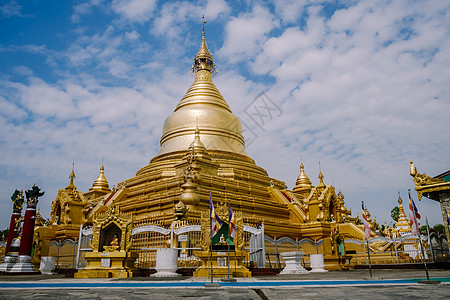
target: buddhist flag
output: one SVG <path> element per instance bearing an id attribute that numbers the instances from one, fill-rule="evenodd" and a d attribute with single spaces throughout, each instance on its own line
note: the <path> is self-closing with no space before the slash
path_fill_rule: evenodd
<path id="1" fill-rule="evenodd" d="M 448 226 L 449 224 L 450 226 L 450 214 L 446 211 L 448 210 L 444 209 L 446 216 Z"/>
<path id="2" fill-rule="evenodd" d="M 421 217 L 415 204 L 412 198 L 409 190 L 408 189 L 409 201 L 409 205 L 410 211 L 409 215 L 411 230 L 412 234 L 417 236 L 418 234 L 418 219 L 422 218 Z"/>
<path id="3" fill-rule="evenodd" d="M 421 217 L 420 214 L 414 202 L 411 197 L 410 191 L 408 191 L 409 197 L 409 207 L 412 213 L 415 214 L 415 215 L 418 221 Z"/>
<path id="4" fill-rule="evenodd" d="M 370 224 L 369 226 L 368 218 L 365 212 L 364 203 L 362 203 L 362 214 L 365 231 L 365 236 L 367 241 L 370 237 L 371 233 Z"/>
<path id="5" fill-rule="evenodd" d="M 211 195 L 211 190 L 210 193 L 210 210 L 211 226 L 210 235 L 212 239 L 215 236 L 222 226 L 223 223 L 219 217 L 216 213 L 214 208 Z"/>
<path id="6" fill-rule="evenodd" d="M 417 235 L 418 233 L 418 227 L 416 223 L 416 220 L 415 220 L 412 212 L 410 212 L 409 215 L 410 222 L 411 232 L 413 235 Z"/>
<path id="7" fill-rule="evenodd" d="M 229 206 L 230 211 L 229 214 L 229 232 L 230 236 L 234 239 L 236 235 L 237 231 L 237 227 L 234 214 L 233 213 L 231 206 Z"/>

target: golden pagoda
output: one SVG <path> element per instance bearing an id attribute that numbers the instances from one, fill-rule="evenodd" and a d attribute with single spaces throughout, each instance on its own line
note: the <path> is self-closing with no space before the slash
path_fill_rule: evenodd
<path id="1" fill-rule="evenodd" d="M 403 201 L 399 194 L 398 198 L 399 208 L 399 214 L 398 219 L 395 224 L 395 228 L 393 232 L 397 234 L 397 238 L 411 233 L 411 225 L 405 213 L 402 203 Z"/>
<path id="2" fill-rule="evenodd" d="M 210 208 L 210 195 L 214 203 L 221 207 L 229 203 L 233 210 L 239 214 L 244 225 L 264 228 L 264 235 L 270 239 L 285 238 L 295 241 L 306 239 L 310 241 L 323 241 L 315 245 L 306 242 L 300 247 L 307 254 L 324 253 L 326 269 L 350 268 L 348 256 L 339 251 L 339 244 L 346 238 L 362 240 L 365 231 L 345 206 L 343 192 L 336 193 L 335 186 L 326 184 L 321 169 L 318 176 L 319 184 L 315 187 L 306 174 L 304 164 L 300 163 L 300 172 L 293 190 L 288 190 L 285 183 L 269 176 L 266 170 L 257 165 L 246 153 L 241 122 L 232 112 L 229 106 L 213 82 L 212 75 L 216 72 L 213 57 L 208 49 L 203 28 L 200 48 L 194 59 L 192 69 L 195 74 L 194 82 L 176 106 L 173 113 L 165 120 L 160 141 L 160 148 L 156 156 L 136 172 L 135 176 L 118 183 L 116 189 L 110 190 L 102 164 L 99 175 L 90 189 L 84 194 L 76 190 L 73 181 L 75 175 L 72 169 L 69 186 L 59 192 L 52 204 L 51 222 L 58 233 L 52 238 L 61 239 L 72 236 L 79 231 L 80 224 L 93 224 L 96 215 L 109 211 L 111 205 L 119 207 L 121 212 L 132 215 L 133 227 L 156 224 L 171 226 L 177 213 L 177 207 L 184 207 L 182 224 L 199 224 Z M 278 252 L 292 249 L 283 244 L 264 243 L 268 253 L 276 247 Z M 362 252 L 362 246 L 353 245 L 349 250 Z M 132 238 L 134 245 L 143 245 L 137 236 Z M 141 264 L 146 255 L 142 255 L 139 259 Z M 224 218 L 228 216 L 226 208 Z M 69 208 L 65 211 L 66 202 Z"/>

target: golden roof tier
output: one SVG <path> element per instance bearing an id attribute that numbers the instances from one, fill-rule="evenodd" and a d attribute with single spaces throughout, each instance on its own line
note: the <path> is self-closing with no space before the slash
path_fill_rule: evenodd
<path id="1" fill-rule="evenodd" d="M 156 157 L 151 160 L 156 161 L 169 154 L 184 152 L 187 150 L 194 139 L 195 133 L 197 127 L 201 135 L 202 141 L 209 152 L 227 152 L 244 156 L 246 161 L 253 161 L 246 155 L 244 138 L 242 134 L 242 126 L 240 121 L 233 113 L 225 100 L 212 81 L 212 74 L 215 70 L 213 59 L 207 47 L 203 29 L 202 34 L 202 40 L 200 48 L 194 59 L 193 72 L 195 72 L 195 78 L 194 82 L 180 101 L 173 112 L 166 120 L 163 127 L 163 131 L 160 143 L 160 149 Z"/>

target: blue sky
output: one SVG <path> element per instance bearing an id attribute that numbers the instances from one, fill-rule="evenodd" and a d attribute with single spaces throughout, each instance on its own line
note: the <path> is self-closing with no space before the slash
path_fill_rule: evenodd
<path id="1" fill-rule="evenodd" d="M 419 171 L 434 176 L 449 169 L 450 133 L 448 129 L 450 61 L 450 22 L 448 1 L 191 1 L 32 1 L 7 1 L 0 1 L 0 199 L 0 228 L 7 228 L 12 208 L 10 197 L 16 188 L 28 189 L 35 183 L 46 192 L 39 205 L 41 213 L 46 219 L 58 189 L 67 186 L 72 165 L 75 161 L 76 184 L 79 190 L 87 191 L 97 176 L 103 158 L 106 176 L 111 186 L 132 176 L 157 153 L 164 120 L 173 110 L 193 81 L 190 68 L 201 41 L 201 17 L 205 14 L 207 43 L 219 71 L 214 81 L 233 111 L 245 123 L 248 154 L 273 177 L 283 180 L 293 189 L 301 160 L 313 184 L 318 184 L 319 162 L 327 184 L 333 184 L 344 193 L 346 204 L 355 214 L 359 212 L 362 199 L 379 222 L 391 222 L 390 211 L 397 203 L 397 190 L 407 199 L 407 189 L 415 187 L 409 173 L 409 160 L 413 160 Z M 261 126 L 250 112 L 262 95 L 278 110 Z M 425 199 L 417 204 L 423 215 L 427 215 L 431 224 L 442 223 L 438 203 Z"/>

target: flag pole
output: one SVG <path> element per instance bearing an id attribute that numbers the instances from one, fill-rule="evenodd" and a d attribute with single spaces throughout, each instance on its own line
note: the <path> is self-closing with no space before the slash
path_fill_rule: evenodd
<path id="1" fill-rule="evenodd" d="M 424 266 L 426 272 L 427 280 L 423 281 L 423 280 L 417 282 L 419 283 L 438 284 L 440 283 L 440 281 L 430 280 L 429 274 L 425 258 L 424 251 L 421 238 L 420 236 L 420 232 L 416 215 L 416 208 L 414 203 L 411 197 L 410 193 L 410 189 L 408 189 L 408 192 L 410 203 L 413 207 L 413 211 L 412 213 L 414 218 L 415 224 L 417 230 L 417 234 L 419 241 L 420 246 L 422 255 L 422 259 Z"/>
<path id="2" fill-rule="evenodd" d="M 230 278 L 230 262 L 229 264 L 230 258 L 230 242 L 231 236 L 230 238 L 231 220 L 231 210 L 230 199 L 229 197 L 228 206 L 229 216 L 228 229 L 227 248 L 227 278 L 223 278 L 222 281 L 227 282 L 236 282 L 236 279 L 234 278 Z M 235 264 L 236 262 L 236 257 L 235 259 Z"/>
<path id="3" fill-rule="evenodd" d="M 413 213 L 415 221 L 415 225 L 417 228 L 419 242 L 421 250 L 423 263 L 424 264 L 425 272 L 426 270 L 427 281 L 431 280 L 430 279 L 428 270 L 425 258 L 424 251 L 421 238 L 420 235 L 420 231 L 418 227 L 418 222 L 416 217 L 415 212 Z"/>
<path id="4" fill-rule="evenodd" d="M 210 259 L 211 277 L 211 285 L 213 285 L 213 264 L 212 247 L 212 226 L 211 213 L 211 209 L 210 207 L 210 212 L 209 216 L 210 220 L 210 254 Z M 209 190 L 209 195 L 211 200 L 212 199 L 211 192 L 211 190 Z"/>
<path id="5" fill-rule="evenodd" d="M 364 201 L 362 201 L 362 215 L 364 226 L 364 231 L 365 235 L 364 237 L 366 241 L 367 247 L 367 253 L 369 268 L 370 274 L 370 278 L 372 278 L 372 271 L 370 257 L 370 251 L 368 239 L 369 239 L 371 231 L 367 216 L 366 217 L 365 210 Z"/>
<path id="6" fill-rule="evenodd" d="M 372 269 L 371 267 L 370 252 L 368 239 L 366 239 L 367 248 L 368 262 L 369 266 L 370 276 L 372 279 Z"/>
<path id="7" fill-rule="evenodd" d="M 435 258 L 433 249 L 430 236 L 429 227 L 427 216 L 426 217 L 426 225 L 428 238 L 428 242 L 430 247 L 431 256 L 432 256 L 433 263 L 435 263 Z"/>
<path id="8" fill-rule="evenodd" d="M 230 280 L 230 266 L 229 262 L 230 242 L 230 228 L 231 224 L 230 219 L 230 215 L 229 218 L 229 226 L 228 231 L 227 248 L 227 254 L 228 252 L 227 259 L 227 264 L 228 268 L 227 273 L 228 271 L 227 276 L 228 280 Z M 230 213 L 230 197 L 228 202 L 229 210 L 229 215 Z"/>
<path id="9" fill-rule="evenodd" d="M 213 243 L 212 238 L 213 240 L 212 231 L 212 217 L 213 205 L 212 201 L 211 190 L 209 190 L 210 202 L 210 211 L 209 215 L 210 221 L 210 265 L 211 279 L 211 283 L 204 283 L 204 286 L 207 287 L 220 287 L 220 284 L 218 283 L 214 284 L 213 281 Z"/>

